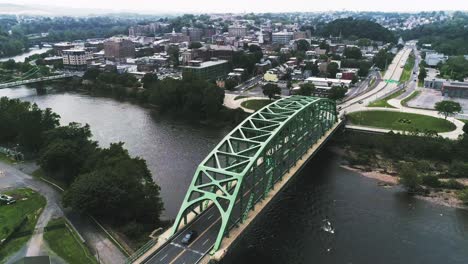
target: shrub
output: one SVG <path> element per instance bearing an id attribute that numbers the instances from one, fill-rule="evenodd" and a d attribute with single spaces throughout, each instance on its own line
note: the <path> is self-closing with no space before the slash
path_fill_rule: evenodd
<path id="1" fill-rule="evenodd" d="M 457 178 L 468 177 L 468 164 L 467 162 L 459 161 L 453 161 L 450 166 L 448 170 L 448 176 L 450 177 Z"/>
<path id="2" fill-rule="evenodd" d="M 437 176 L 433 175 L 426 175 L 422 177 L 421 178 L 422 184 L 433 188 L 437 188 L 441 186 L 441 182 L 439 180 Z"/>
<path id="3" fill-rule="evenodd" d="M 463 189 L 465 190 L 460 191 L 458 195 L 459 198 L 463 203 L 468 205 L 468 189 Z"/>
<path id="4" fill-rule="evenodd" d="M 399 182 L 410 192 L 414 192 L 420 189 L 421 179 L 418 174 L 416 170 L 412 164 L 403 164 L 399 172 Z"/>
<path id="5" fill-rule="evenodd" d="M 449 179 L 451 180 L 445 182 L 441 182 L 441 187 L 449 189 L 454 189 L 459 190 L 464 189 L 465 186 L 459 182 L 453 179 Z"/>

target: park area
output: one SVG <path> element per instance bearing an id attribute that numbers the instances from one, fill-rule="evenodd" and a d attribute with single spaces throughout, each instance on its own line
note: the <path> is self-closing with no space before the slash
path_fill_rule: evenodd
<path id="1" fill-rule="evenodd" d="M 44 237 L 51 250 L 55 252 L 56 254 L 69 263 L 73 264 L 86 263 L 97 263 L 96 259 L 93 257 L 88 249 L 78 236 L 72 229 L 66 221 L 62 218 L 57 218 L 59 219 L 54 219 L 49 222 L 44 233 Z"/>
<path id="2" fill-rule="evenodd" d="M 351 124 L 356 125 L 401 131 L 417 131 L 422 132 L 427 131 L 431 131 L 439 133 L 452 131 L 456 129 L 456 126 L 452 123 L 444 119 L 428 116 L 416 114 L 391 111 L 361 111 L 348 114 L 348 119 Z"/>
<path id="3" fill-rule="evenodd" d="M 253 100 L 248 100 L 241 103 L 241 105 L 242 107 L 256 111 L 271 103 L 273 101 L 265 99 L 251 99 Z"/>
<path id="4" fill-rule="evenodd" d="M 0 232 L 0 263 L 8 257 L 18 251 L 30 238 L 34 230 L 38 218 L 46 204 L 46 199 L 36 192 L 30 189 L 25 188 L 6 192 L 4 193 L 14 198 L 17 202 L 7 205 L 0 205 L 0 221 L 1 225 Z"/>

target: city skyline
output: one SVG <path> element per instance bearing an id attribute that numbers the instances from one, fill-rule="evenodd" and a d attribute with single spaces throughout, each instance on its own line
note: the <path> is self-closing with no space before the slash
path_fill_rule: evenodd
<path id="1" fill-rule="evenodd" d="M 137 0 L 131 1 L 125 0 L 101 1 L 85 0 L 63 3 L 58 3 L 53 0 L 42 0 L 39 5 L 36 0 L 0 0 L 0 4 L 18 4 L 39 7 L 64 7 L 80 9 L 90 9 L 96 12 L 126 12 L 149 13 L 185 13 L 189 12 L 194 13 L 223 13 L 232 12 L 236 13 L 249 12 L 263 13 L 264 12 L 312 12 L 335 11 L 368 11 L 401 12 L 438 11 L 440 10 L 451 11 L 459 10 L 464 11 L 468 10 L 468 2 L 463 0 L 456 0 L 441 2 L 429 2 L 421 0 L 411 1 L 397 0 L 385 2 L 379 2 L 378 7 L 375 3 L 368 0 L 349 1 L 341 0 L 333 0 L 314 3 L 307 0 L 294 0 L 287 5 L 282 2 L 275 2 L 262 0 L 256 1 L 241 0 L 235 1 L 221 1 L 203 0 L 195 2 L 190 2 L 182 0 L 163 1 L 145 0 Z"/>

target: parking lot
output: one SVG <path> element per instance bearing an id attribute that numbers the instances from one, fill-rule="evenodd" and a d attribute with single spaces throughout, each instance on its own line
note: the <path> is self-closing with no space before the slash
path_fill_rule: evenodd
<path id="1" fill-rule="evenodd" d="M 412 100 L 408 102 L 408 106 L 411 107 L 430 109 L 434 109 L 434 105 L 438 102 L 445 100 L 450 100 L 454 101 L 459 102 L 463 109 L 463 113 L 459 115 L 460 118 L 464 118 L 468 119 L 468 99 L 454 98 L 446 97 L 442 96 L 440 90 L 429 89 L 425 88 L 420 88 L 421 93 L 417 97 Z"/>

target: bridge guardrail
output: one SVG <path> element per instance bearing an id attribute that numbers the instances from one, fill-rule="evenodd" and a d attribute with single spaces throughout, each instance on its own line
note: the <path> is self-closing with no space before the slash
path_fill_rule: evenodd
<path id="1" fill-rule="evenodd" d="M 152 239 L 149 241 L 139 249 L 127 259 L 125 263 L 127 264 L 131 264 L 132 263 L 136 260 L 142 256 L 150 249 L 157 244 L 157 240 Z"/>

